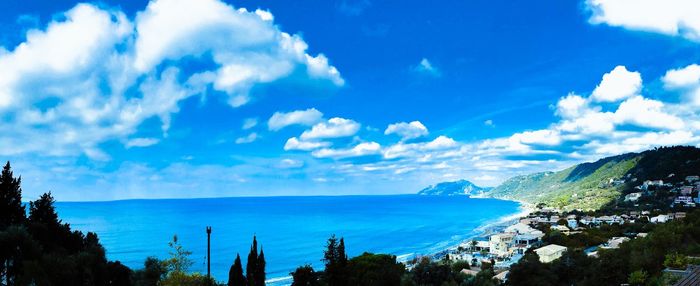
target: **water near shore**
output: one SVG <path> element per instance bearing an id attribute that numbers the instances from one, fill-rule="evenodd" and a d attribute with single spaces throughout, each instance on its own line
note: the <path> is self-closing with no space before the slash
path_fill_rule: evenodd
<path id="1" fill-rule="evenodd" d="M 259 242 L 263 245 L 267 264 L 267 277 L 282 285 L 290 282 L 283 278 L 298 265 L 311 264 L 316 268 L 322 268 L 321 258 L 326 239 L 332 234 L 345 237 L 348 254 L 353 257 L 364 251 L 394 254 L 404 259 L 413 255 L 434 253 L 474 235 L 483 226 L 520 212 L 519 203 L 490 199 L 472 199 L 464 197 L 447 197 L 404 195 L 391 196 L 286 197 L 227 198 L 174 200 L 137 200 L 102 202 L 58 202 L 57 206 L 60 218 L 80 230 L 97 232 L 110 260 L 118 260 L 132 268 L 141 268 L 146 257 L 151 255 L 163 258 L 168 256 L 168 243 L 176 233 L 182 244 L 193 253 L 194 271 L 206 272 L 205 258 L 206 240 L 205 226 L 212 225 L 212 273 L 219 281 L 227 281 L 229 268 L 238 251 L 245 262 L 253 234 L 257 234 Z"/>

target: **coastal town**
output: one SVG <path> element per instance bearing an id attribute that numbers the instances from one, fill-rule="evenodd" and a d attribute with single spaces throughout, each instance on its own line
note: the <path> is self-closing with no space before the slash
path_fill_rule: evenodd
<path id="1" fill-rule="evenodd" d="M 476 276 L 483 267 L 492 267 L 495 274 L 493 278 L 503 283 L 507 281 L 510 267 L 517 262 L 529 251 L 536 253 L 541 263 L 550 263 L 561 257 L 570 247 L 553 243 L 555 237 L 571 237 L 605 229 L 610 233 L 619 233 L 605 238 L 606 240 L 594 245 L 580 245 L 587 256 L 596 257 L 601 250 L 616 249 L 627 241 L 648 236 L 646 231 L 620 231 L 626 229 L 642 230 L 650 229 L 655 225 L 684 218 L 688 212 L 700 205 L 700 175 L 686 176 L 682 182 L 674 184 L 665 182 L 661 179 L 645 181 L 634 187 L 634 191 L 623 196 L 621 211 L 607 213 L 578 210 L 567 212 L 541 205 L 529 208 L 527 215 L 490 229 L 483 235 L 462 243 L 455 247 L 441 253 L 435 257 L 452 261 L 468 261 L 471 267 L 460 270 L 463 274 Z M 700 268 L 691 266 L 686 269 L 667 269 L 664 271 L 677 276 L 680 282 L 685 278 L 700 276 Z M 665 205 L 645 203 L 646 198 L 657 197 L 663 195 Z M 609 184 L 624 184 L 630 182 L 637 182 L 635 178 L 610 179 Z M 669 178 L 676 175 L 669 174 Z"/>

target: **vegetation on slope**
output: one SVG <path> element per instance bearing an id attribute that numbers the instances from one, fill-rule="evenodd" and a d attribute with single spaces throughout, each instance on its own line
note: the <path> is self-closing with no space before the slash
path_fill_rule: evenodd
<path id="1" fill-rule="evenodd" d="M 491 197 L 524 201 L 535 204 L 543 204 L 565 210 L 581 209 L 586 210 L 595 210 L 616 201 L 622 194 L 630 192 L 635 186 L 639 185 L 645 180 L 663 179 L 672 182 L 683 180 L 688 175 L 697 175 L 700 171 L 700 148 L 678 146 L 657 148 L 640 153 L 631 153 L 604 158 L 595 162 L 579 164 L 558 172 L 544 172 L 513 177 L 486 194 Z M 612 180 L 624 179 L 624 183 Z M 667 177 L 671 174 L 675 176 Z"/>

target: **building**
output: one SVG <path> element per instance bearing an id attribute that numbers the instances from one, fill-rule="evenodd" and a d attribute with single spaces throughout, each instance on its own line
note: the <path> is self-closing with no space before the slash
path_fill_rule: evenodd
<path id="1" fill-rule="evenodd" d="M 619 248 L 620 244 L 630 240 L 629 238 L 625 237 L 614 237 L 610 239 L 605 243 L 605 244 L 601 246 L 601 248 L 606 249 L 615 249 Z"/>
<path id="2" fill-rule="evenodd" d="M 578 228 L 578 223 L 576 219 L 574 218 L 568 218 L 567 221 L 567 225 L 570 229 L 574 229 Z"/>
<path id="3" fill-rule="evenodd" d="M 513 242 L 516 233 L 500 233 L 491 236 L 489 241 L 490 253 L 500 257 L 506 257 L 510 255 L 510 247 Z"/>
<path id="4" fill-rule="evenodd" d="M 670 220 L 669 216 L 667 215 L 662 214 L 651 218 L 650 217 L 650 222 L 653 223 L 664 223 Z"/>
<path id="5" fill-rule="evenodd" d="M 680 194 L 684 196 L 690 196 L 692 194 L 694 187 L 690 186 L 684 186 L 680 188 Z"/>
<path id="6" fill-rule="evenodd" d="M 700 180 L 700 176 L 695 175 L 693 176 L 688 176 L 685 178 L 687 182 L 692 183 L 696 181 L 699 181 Z"/>
<path id="7" fill-rule="evenodd" d="M 625 196 L 624 202 L 625 201 L 629 201 L 633 202 L 639 200 L 637 199 L 641 198 L 642 194 L 641 192 L 634 192 L 636 193 L 631 193 Z"/>
<path id="8" fill-rule="evenodd" d="M 493 279 L 495 279 L 499 281 L 501 283 L 505 283 L 507 281 L 507 277 L 509 273 L 509 271 L 504 271 L 500 273 L 494 276 L 493 275 Z"/>
<path id="9" fill-rule="evenodd" d="M 690 196 L 679 196 L 675 198 L 674 203 L 676 205 L 682 204 L 683 205 L 691 205 L 691 206 L 695 204 L 692 197 Z"/>
<path id="10" fill-rule="evenodd" d="M 548 263 L 557 259 L 560 258 L 567 249 L 566 247 L 554 244 L 551 244 L 534 250 L 539 257 L 540 262 L 544 263 Z"/>

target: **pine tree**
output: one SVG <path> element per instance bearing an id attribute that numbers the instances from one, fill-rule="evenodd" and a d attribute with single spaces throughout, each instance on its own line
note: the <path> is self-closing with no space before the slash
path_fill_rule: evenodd
<path id="1" fill-rule="evenodd" d="M 45 193 L 37 200 L 29 204 L 30 209 L 29 212 L 29 221 L 31 222 L 40 223 L 45 225 L 54 227 L 60 225 L 61 221 L 59 219 L 54 206 L 55 201 L 50 192 L 49 193 Z"/>
<path id="2" fill-rule="evenodd" d="M 241 261 L 240 256 L 238 253 L 233 265 L 232 265 L 230 269 L 229 274 L 228 286 L 243 286 L 247 285 L 246 278 L 243 274 L 242 264 Z"/>
<path id="3" fill-rule="evenodd" d="M 256 286 L 256 281 L 255 275 L 257 271 L 257 262 L 258 258 L 257 247 L 257 243 L 256 236 L 254 236 L 253 241 L 248 257 L 246 268 L 246 277 L 248 286 Z"/>
<path id="4" fill-rule="evenodd" d="M 266 275 L 265 270 L 266 264 L 264 256 L 264 252 L 261 244 L 260 253 L 257 260 L 257 267 L 255 276 L 256 282 L 256 286 L 264 286 L 265 284 Z"/>
<path id="5" fill-rule="evenodd" d="M 327 244 L 327 248 L 324 252 L 324 257 L 323 261 L 325 265 L 325 269 L 324 273 L 327 284 L 335 286 L 342 286 L 346 284 L 345 274 L 345 267 L 347 263 L 347 258 L 344 247 L 344 240 L 340 238 L 340 242 L 333 234 L 328 240 Z"/>
<path id="6" fill-rule="evenodd" d="M 0 176 L 0 230 L 4 229 L 9 226 L 23 223 L 26 218 L 25 208 L 21 201 L 21 178 L 15 178 L 14 179 L 9 160 L 4 167 Z"/>

